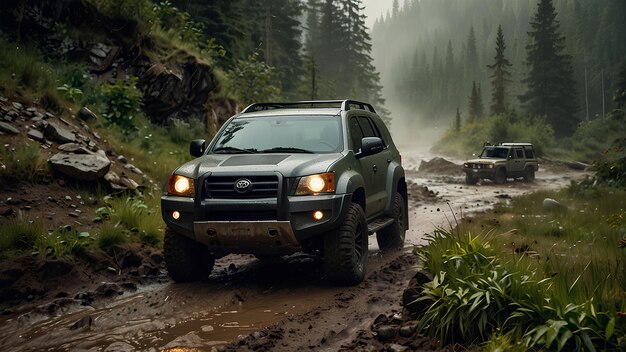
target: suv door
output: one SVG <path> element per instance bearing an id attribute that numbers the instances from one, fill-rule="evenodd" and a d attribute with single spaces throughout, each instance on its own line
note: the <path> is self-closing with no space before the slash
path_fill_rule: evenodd
<path id="1" fill-rule="evenodd" d="M 511 150 L 512 159 L 510 160 L 508 174 L 513 177 L 519 177 L 523 175 L 524 167 L 525 163 L 524 162 L 524 152 L 522 148 L 516 147 Z"/>
<path id="2" fill-rule="evenodd" d="M 366 217 L 370 218 L 384 212 L 388 195 L 386 187 L 387 169 L 387 162 L 389 151 L 386 149 L 376 154 L 359 158 L 359 161 L 365 183 L 366 205 Z M 353 150 L 356 154 L 361 148 L 361 139 L 364 137 L 379 137 L 385 144 L 385 141 L 373 122 L 369 117 L 359 116 L 354 116 L 350 118 L 350 131 Z"/>

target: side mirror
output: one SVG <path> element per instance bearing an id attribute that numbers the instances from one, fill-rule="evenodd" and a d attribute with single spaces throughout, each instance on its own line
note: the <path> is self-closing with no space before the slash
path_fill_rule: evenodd
<path id="1" fill-rule="evenodd" d="M 384 149 L 384 144 L 382 140 L 378 137 L 364 137 L 361 142 L 362 147 L 360 152 L 356 155 L 358 158 L 371 155 L 376 154 L 380 152 Z"/>
<path id="2" fill-rule="evenodd" d="M 206 149 L 206 141 L 203 139 L 196 139 L 191 142 L 189 149 L 190 154 L 195 157 L 199 157 L 203 155 Z"/>

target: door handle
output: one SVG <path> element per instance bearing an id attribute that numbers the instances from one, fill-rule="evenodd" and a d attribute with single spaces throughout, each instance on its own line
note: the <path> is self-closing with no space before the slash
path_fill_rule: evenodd
<path id="1" fill-rule="evenodd" d="M 373 165 L 373 171 L 376 172 L 377 172 L 378 168 L 377 169 L 377 165 Z"/>
<path id="2" fill-rule="evenodd" d="M 387 159 L 387 163 L 391 163 L 392 160 L 391 159 Z"/>

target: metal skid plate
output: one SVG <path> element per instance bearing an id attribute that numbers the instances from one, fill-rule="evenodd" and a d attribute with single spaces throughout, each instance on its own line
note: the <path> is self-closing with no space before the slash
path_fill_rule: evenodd
<path id="1" fill-rule="evenodd" d="M 194 222 L 194 233 L 197 241 L 206 245 L 211 249 L 217 250 L 229 253 L 272 254 L 288 254 L 300 251 L 301 247 L 296 238 L 289 221 L 203 221 L 199 222 Z"/>

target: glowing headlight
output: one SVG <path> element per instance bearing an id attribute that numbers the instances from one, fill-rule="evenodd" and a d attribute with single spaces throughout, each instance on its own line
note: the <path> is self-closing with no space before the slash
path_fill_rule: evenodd
<path id="1" fill-rule="evenodd" d="M 168 193 L 175 195 L 189 196 L 193 196 L 194 192 L 194 183 L 193 179 L 178 175 L 173 175 L 169 177 L 168 188 Z"/>
<path id="2" fill-rule="evenodd" d="M 300 179 L 295 195 L 308 195 L 322 193 L 331 193 L 335 191 L 334 177 L 334 173 L 325 173 L 303 177 Z"/>

